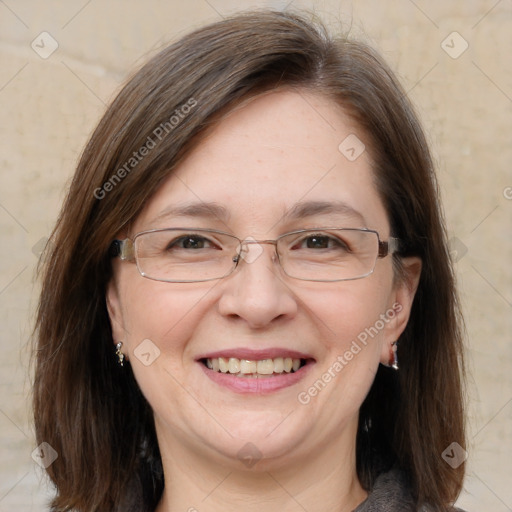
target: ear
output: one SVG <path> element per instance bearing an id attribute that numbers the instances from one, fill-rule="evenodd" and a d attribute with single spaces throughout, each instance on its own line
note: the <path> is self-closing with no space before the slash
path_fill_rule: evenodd
<path id="1" fill-rule="evenodd" d="M 400 276 L 395 277 L 395 283 L 390 298 L 385 316 L 389 318 L 385 328 L 381 357 L 381 363 L 388 366 L 392 355 L 393 348 L 392 344 L 397 341 L 400 336 L 405 329 L 409 320 L 413 302 L 419 284 L 422 267 L 422 262 L 420 258 L 416 257 L 408 257 L 401 260 L 402 271 Z"/>
<path id="2" fill-rule="evenodd" d="M 123 317 L 119 291 L 117 284 L 114 278 L 112 278 L 107 285 L 106 296 L 106 304 L 112 330 L 113 342 L 115 346 L 119 341 L 124 341 L 126 337 L 126 332 L 124 326 L 124 321 Z"/>

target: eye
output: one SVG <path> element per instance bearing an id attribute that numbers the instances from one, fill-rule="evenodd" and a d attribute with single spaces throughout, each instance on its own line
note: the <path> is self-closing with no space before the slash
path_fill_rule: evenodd
<path id="1" fill-rule="evenodd" d="M 189 249 L 196 250 L 208 248 L 215 248 L 215 247 L 211 240 L 199 235 L 185 235 L 170 241 L 167 245 L 167 250 L 176 249 Z"/>
<path id="2" fill-rule="evenodd" d="M 291 249 L 325 249 L 350 250 L 348 245 L 345 241 L 338 237 L 333 236 L 325 233 L 320 233 L 316 234 L 311 234 L 304 238 L 298 241 Z"/>
<path id="3" fill-rule="evenodd" d="M 319 248 L 323 249 L 328 248 L 332 245 L 329 243 L 333 241 L 329 237 L 322 235 L 313 235 L 305 239 L 307 249 L 308 248 Z"/>

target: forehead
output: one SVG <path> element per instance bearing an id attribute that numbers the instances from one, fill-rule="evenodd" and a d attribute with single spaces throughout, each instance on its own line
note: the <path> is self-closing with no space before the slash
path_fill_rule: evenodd
<path id="1" fill-rule="evenodd" d="M 365 148 L 365 135 L 335 102 L 318 95 L 288 90 L 281 90 L 256 97 L 237 107 L 223 118 L 207 137 L 199 143 L 167 179 L 148 204 L 136 223 L 138 228 L 165 227 L 166 217 L 193 204 L 216 204 L 223 210 L 224 229 L 236 230 L 240 223 L 245 230 L 262 233 L 282 220 L 289 219 L 286 215 L 300 204 L 325 202 L 346 205 L 345 211 L 354 210 L 360 212 L 364 220 L 358 219 L 358 227 L 368 227 L 387 231 L 386 213 L 374 184 L 370 157 Z M 336 208 L 339 215 L 345 208 Z M 206 208 L 203 216 L 208 217 Z"/>

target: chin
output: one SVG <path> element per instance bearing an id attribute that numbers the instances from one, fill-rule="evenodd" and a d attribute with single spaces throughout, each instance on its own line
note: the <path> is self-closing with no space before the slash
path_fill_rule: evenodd
<path id="1" fill-rule="evenodd" d="M 291 462 L 298 457 L 303 450 L 301 448 L 310 431 L 307 421 L 294 413 L 288 415 L 276 416 L 269 422 L 269 412 L 253 412 L 244 411 L 243 416 L 237 415 L 233 416 L 234 423 L 224 423 L 223 425 L 233 437 L 223 431 L 221 437 L 216 438 L 204 439 L 205 443 L 209 445 L 237 469 L 250 469 L 254 471 L 265 471 L 278 468 Z"/>

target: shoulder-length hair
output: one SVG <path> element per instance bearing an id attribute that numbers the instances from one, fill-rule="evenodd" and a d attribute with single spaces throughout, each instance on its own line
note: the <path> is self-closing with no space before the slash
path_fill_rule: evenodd
<path id="1" fill-rule="evenodd" d="M 128 362 L 121 369 L 116 361 L 105 297 L 106 286 L 112 275 L 109 248 L 114 237 L 134 220 L 162 183 L 212 126 L 238 101 L 281 86 L 321 94 L 338 103 L 366 134 L 378 191 L 387 210 L 393 235 L 405 242 L 402 252 L 394 259 L 399 272 L 400 257 L 419 255 L 424 265 L 408 325 L 399 340 L 400 372 L 380 367 L 372 387 L 361 408 L 357 444 L 357 470 L 362 485 L 370 490 L 378 473 L 392 466 L 400 467 L 408 477 L 417 503 L 427 503 L 442 511 L 457 498 L 462 486 L 464 464 L 454 469 L 443 460 L 442 453 L 454 441 L 464 446 L 461 321 L 432 162 L 420 124 L 406 95 L 387 65 L 367 45 L 342 37 L 332 38 L 319 23 L 312 24 L 301 15 L 269 11 L 244 13 L 201 28 L 161 51 L 130 79 L 107 110 L 83 152 L 42 265 L 42 285 L 36 325 L 35 376 L 33 400 L 37 442 L 48 442 L 60 456 L 46 471 L 57 488 L 52 510 L 107 511 L 154 510 L 164 488 L 162 468 L 151 409 L 139 389 Z"/>

